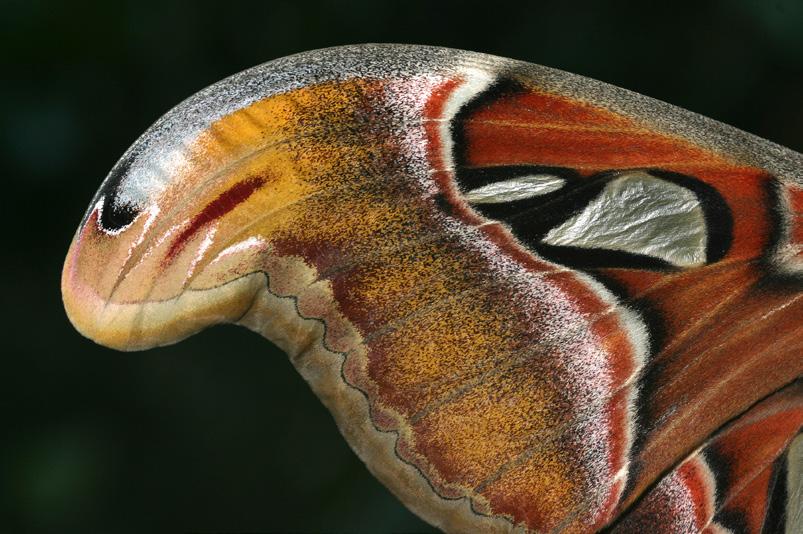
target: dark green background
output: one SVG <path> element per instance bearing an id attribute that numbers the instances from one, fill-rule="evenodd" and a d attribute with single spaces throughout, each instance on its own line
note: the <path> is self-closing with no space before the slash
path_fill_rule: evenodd
<path id="1" fill-rule="evenodd" d="M 364 42 L 401 42 L 444 45 L 517 58 L 587 75 L 697 111 L 799 150 L 803 147 L 803 3 L 794 1 L 659 2 L 663 7 L 649 7 L 650 2 L 551 2 L 508 4 L 499 1 L 422 3 L 338 2 L 46 2 L 5 0 L 0 5 L 0 54 L 4 67 L 0 85 L 3 241 L 2 284 L 3 311 L 2 438 L 0 445 L 0 532 L 275 531 L 418 531 L 428 529 L 371 477 L 341 439 L 331 419 L 282 354 L 258 336 L 233 326 L 213 329 L 175 346 L 138 354 L 121 354 L 96 346 L 73 331 L 62 310 L 58 285 L 62 258 L 90 197 L 119 155 L 157 117 L 190 94 L 229 74 L 283 55 L 326 46 Z"/>

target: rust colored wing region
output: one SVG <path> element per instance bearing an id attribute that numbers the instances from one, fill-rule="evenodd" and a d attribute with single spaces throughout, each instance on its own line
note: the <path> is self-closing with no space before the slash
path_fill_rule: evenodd
<path id="1" fill-rule="evenodd" d="M 614 526 L 612 533 L 661 532 L 741 532 L 748 533 L 777 532 L 777 518 L 772 513 L 783 514 L 789 497 L 786 488 L 787 453 L 803 422 L 803 383 L 798 381 L 757 404 L 734 422 L 728 425 L 661 479 Z M 772 501 L 780 497 L 783 509 L 772 510 Z"/>
<path id="2" fill-rule="evenodd" d="M 464 110 L 458 133 L 463 148 L 458 153 L 458 160 L 465 168 L 523 164 L 573 168 L 586 177 L 604 171 L 622 171 L 630 169 L 651 169 L 674 172 L 689 176 L 716 189 L 732 212 L 732 233 L 725 260 L 757 259 L 771 245 L 774 207 L 770 198 L 774 180 L 766 171 L 696 145 L 687 140 L 654 130 L 647 121 L 637 121 L 592 104 L 563 96 L 530 89 L 520 83 L 502 82 L 495 90 L 481 96 Z"/>
<path id="3" fill-rule="evenodd" d="M 801 222 L 800 187 L 783 184 L 765 170 L 652 128 L 647 120 L 634 120 L 593 104 L 542 91 L 523 82 L 505 81 L 465 106 L 458 132 L 458 180 L 477 170 L 512 165 L 539 168 L 568 168 L 576 173 L 577 188 L 594 189 L 601 176 L 640 170 L 659 176 L 680 175 L 712 187 L 732 221 L 728 230 L 710 223 L 708 232 L 727 232 L 725 253 L 692 268 L 642 268 L 629 257 L 619 261 L 619 266 L 584 269 L 644 315 L 651 327 L 652 353 L 641 374 L 635 446 L 632 457 L 633 476 L 619 509 L 625 509 L 657 476 L 691 451 L 722 424 L 748 409 L 752 404 L 803 374 L 803 338 L 799 318 L 803 312 L 799 281 L 785 276 L 785 264 L 800 253 L 800 236 L 795 233 Z M 550 210 L 561 209 L 561 196 L 573 194 L 570 190 L 545 203 L 521 207 L 521 213 L 501 213 L 503 220 L 548 218 Z M 536 240 L 545 237 L 536 230 L 521 227 L 518 239 L 536 241 L 535 252 L 543 252 Z M 594 251 L 573 250 L 556 260 L 571 263 L 578 255 Z M 774 257 L 782 240 L 785 253 Z"/>
<path id="4" fill-rule="evenodd" d="M 661 513 L 693 531 L 738 524 L 760 529 L 790 505 L 775 488 L 780 472 L 800 470 L 785 450 L 800 427 L 801 307 L 800 156 L 727 127 L 633 94 L 545 68 L 470 53 L 420 47 L 370 45 L 303 54 L 251 69 L 202 91 L 163 117 L 125 154 L 92 201 L 66 258 L 61 286 L 66 310 L 79 332 L 107 346 L 130 351 L 174 342 L 216 323 L 237 322 L 279 344 L 331 412 L 344 436 L 373 473 L 412 510 L 449 532 L 589 532 L 652 525 Z"/>

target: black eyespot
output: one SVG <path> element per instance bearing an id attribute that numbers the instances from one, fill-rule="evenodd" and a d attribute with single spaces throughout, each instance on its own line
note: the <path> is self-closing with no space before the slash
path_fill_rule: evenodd
<path id="1" fill-rule="evenodd" d="M 131 205 L 118 203 L 114 197 L 107 196 L 104 200 L 103 207 L 101 211 L 99 222 L 102 228 L 108 231 L 117 231 L 131 224 L 139 212 Z"/>
<path id="2" fill-rule="evenodd" d="M 133 158 L 125 157 L 116 164 L 98 193 L 98 198 L 104 199 L 99 220 L 100 226 L 105 230 L 111 232 L 118 231 L 132 223 L 140 212 L 136 207 L 119 199 L 119 188 L 124 177 L 128 174 Z"/>

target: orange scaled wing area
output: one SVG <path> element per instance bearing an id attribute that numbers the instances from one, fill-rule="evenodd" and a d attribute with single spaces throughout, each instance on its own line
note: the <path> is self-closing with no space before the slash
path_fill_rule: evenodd
<path id="1" fill-rule="evenodd" d="M 76 329 L 97 342 L 126 351 L 173 343 L 212 324 L 234 321 L 256 331 L 281 346 L 334 416 L 342 433 L 372 472 L 418 515 L 449 532 L 795 532 L 801 525 L 803 302 L 802 155 L 701 117 L 620 89 L 548 68 L 469 52 L 397 45 L 365 45 L 306 53 L 255 67 L 198 93 L 161 118 L 117 163 L 93 199 L 68 253 L 61 284 L 65 306 Z"/>

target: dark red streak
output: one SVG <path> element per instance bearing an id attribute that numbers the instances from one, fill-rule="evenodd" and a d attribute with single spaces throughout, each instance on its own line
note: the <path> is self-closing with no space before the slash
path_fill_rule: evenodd
<path id="1" fill-rule="evenodd" d="M 166 256 L 166 261 L 172 260 L 178 252 L 182 249 L 189 239 L 193 236 L 203 227 L 227 214 L 248 198 L 265 183 L 265 179 L 260 177 L 252 177 L 239 182 L 226 191 L 222 193 L 194 217 L 172 244 Z"/>

